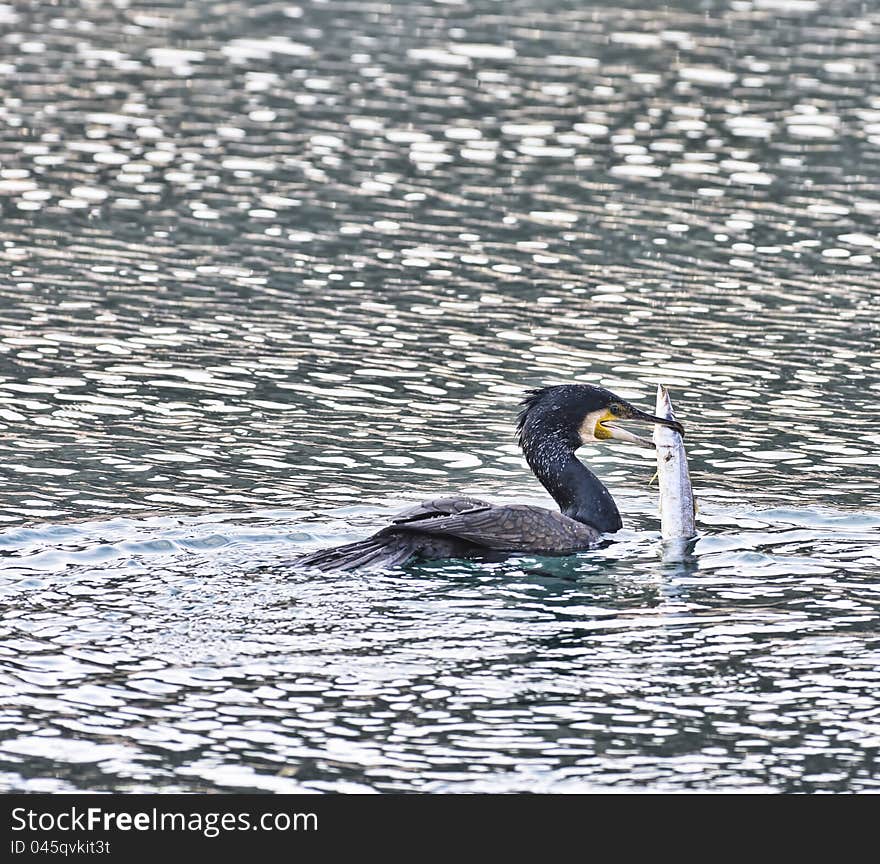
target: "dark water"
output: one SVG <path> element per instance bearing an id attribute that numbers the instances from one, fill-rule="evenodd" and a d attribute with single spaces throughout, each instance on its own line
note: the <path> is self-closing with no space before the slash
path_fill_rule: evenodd
<path id="1" fill-rule="evenodd" d="M 0 250 L 0 596 L 0 788 L 8 790 L 523 791 L 652 790 L 863 791 L 880 788 L 880 533 L 878 223 L 880 212 L 880 11 L 873 4 L 774 0 L 669 4 L 530 2 L 95 3 L 0 5 Z M 617 497 L 627 527 L 608 548 L 569 558 L 424 565 L 377 575 L 305 575 L 290 564 L 296 552 L 366 535 L 407 501 L 460 490 L 499 500 L 548 501 L 518 456 L 511 427 L 522 388 L 566 381 L 598 382 L 649 408 L 657 381 L 669 384 L 688 435 L 702 536 L 689 563 L 662 563 L 650 453 L 623 446 L 582 452 Z"/>

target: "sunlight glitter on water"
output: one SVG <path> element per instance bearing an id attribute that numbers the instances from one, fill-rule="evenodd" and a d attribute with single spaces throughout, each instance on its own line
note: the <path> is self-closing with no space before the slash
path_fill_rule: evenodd
<path id="1" fill-rule="evenodd" d="M 613 783 L 671 790 L 701 784 L 759 789 L 843 788 L 844 776 L 812 782 L 803 774 L 817 761 L 846 763 L 857 786 L 871 789 L 871 765 L 859 754 L 880 740 L 872 699 L 877 651 L 870 648 L 880 595 L 872 577 L 876 571 L 880 518 L 804 509 L 747 512 L 717 507 L 702 516 L 702 536 L 688 562 L 664 566 L 647 496 L 623 499 L 626 520 L 645 527 L 625 531 L 606 549 L 564 559 L 518 558 L 503 564 L 426 564 L 407 573 L 308 576 L 289 564 L 296 549 L 367 531 L 393 511 L 325 513 L 306 522 L 294 511 L 50 526 L 4 531 L 3 597 L 33 614 L 7 618 L 3 688 L 6 717 L 56 704 L 61 711 L 47 726 L 22 719 L 0 747 L 10 767 L 56 762 L 56 790 L 94 786 L 133 789 L 243 788 L 285 791 L 358 788 L 492 791 L 500 788 L 574 792 Z M 825 704 L 822 731 L 803 727 L 806 703 Z M 185 770 L 177 773 L 156 756 L 185 753 Z M 683 736 L 702 743 L 687 756 L 673 743 Z M 754 675 L 780 697 L 749 693 Z M 550 747 L 543 737 L 553 729 L 567 729 Z M 21 788 L 47 788 L 38 776 Z"/>
<path id="2" fill-rule="evenodd" d="M 61 6 L 0 5 L 7 46 L 0 120 L 0 254 L 7 268 L 0 289 L 0 688 L 0 786 L 5 789 L 575 791 L 594 789 L 876 790 L 880 463 L 875 401 L 880 388 L 876 284 L 880 104 L 871 87 L 880 18 L 860 3 L 761 2 L 656 8 L 472 3 L 420 8 L 404 5 L 217 3 L 187 0 L 171 8 L 144 2 L 93 5 L 73 18 Z M 548 504 L 515 447 L 513 421 L 524 388 L 566 381 L 600 383 L 647 409 L 658 380 L 670 386 L 686 426 L 702 536 L 684 563 L 663 563 L 650 454 L 625 447 L 581 450 L 618 499 L 627 526 L 608 547 L 570 558 L 428 564 L 386 574 L 314 577 L 291 566 L 297 552 L 365 536 L 405 503 L 451 492 Z"/>

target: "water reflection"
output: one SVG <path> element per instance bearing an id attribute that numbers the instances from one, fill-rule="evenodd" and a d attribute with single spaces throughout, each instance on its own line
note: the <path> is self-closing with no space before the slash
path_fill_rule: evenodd
<path id="1" fill-rule="evenodd" d="M 5 532 L 4 712 L 16 725 L 0 746 L 14 788 L 229 789 L 573 789 L 620 784 L 662 789 L 712 786 L 800 790 L 874 788 L 872 753 L 876 745 L 876 629 L 879 598 L 875 582 L 878 520 L 829 514 L 824 521 L 803 512 L 713 512 L 716 529 L 696 543 L 696 570 L 671 572 L 657 561 L 659 534 L 626 530 L 618 542 L 590 555 L 560 559 L 520 558 L 501 563 L 432 564 L 368 577 L 330 573 L 317 580 L 290 567 L 291 554 L 314 536 L 302 513 L 283 511 L 248 517 L 132 520 Z"/>
<path id="2" fill-rule="evenodd" d="M 0 586 L 2 596 L 0 778 L 4 789 L 579 790 L 586 788 L 876 789 L 878 488 L 876 271 L 880 105 L 871 88 L 880 18 L 861 3 L 680 3 L 661 15 L 649 3 L 498 5 L 187 3 L 132 2 L 71 11 L 48 5 L 0 5 L 5 51 L 0 150 L 0 252 L 7 272 L 0 289 Z M 649 454 L 625 448 L 583 451 L 619 500 L 627 528 L 607 547 L 577 558 L 429 565 L 381 575 L 306 577 L 289 566 L 296 551 L 365 535 L 406 502 L 452 491 L 545 504 L 513 443 L 512 420 L 522 388 L 573 380 L 600 383 L 645 407 L 662 379 L 687 423 L 702 536 L 683 565 L 662 563 Z"/>

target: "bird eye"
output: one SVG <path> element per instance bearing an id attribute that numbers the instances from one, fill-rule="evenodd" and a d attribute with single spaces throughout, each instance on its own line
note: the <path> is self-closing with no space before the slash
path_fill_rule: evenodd
<path id="1" fill-rule="evenodd" d="M 612 413 L 619 416 L 622 412 L 622 406 L 618 403 L 614 402 L 609 405 L 608 410 Z"/>

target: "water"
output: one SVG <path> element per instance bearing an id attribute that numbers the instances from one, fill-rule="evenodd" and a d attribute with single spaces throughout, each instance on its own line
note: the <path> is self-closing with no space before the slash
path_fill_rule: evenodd
<path id="1" fill-rule="evenodd" d="M 869 5 L 795 0 L 655 4 L 328 3 L 135 2 L 0 6 L 4 84 L 0 133 L 0 521 L 0 789 L 11 791 L 541 791 L 628 790 L 877 791 L 880 739 L 880 462 L 877 268 L 880 158 L 879 13 Z M 516 558 L 501 564 L 431 563 L 377 575 L 306 575 L 290 563 L 298 552 L 367 535 L 410 501 L 457 490 L 493 499 L 548 503 L 518 455 L 511 426 L 523 388 L 567 381 L 597 382 L 650 409 L 657 380 L 668 384 L 687 433 L 702 536 L 687 561 L 663 564 L 650 453 L 622 446 L 581 451 L 614 492 L 627 526 L 607 548 L 564 559 Z"/>

